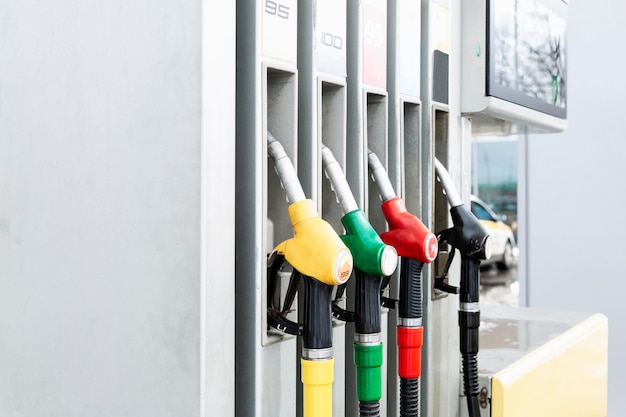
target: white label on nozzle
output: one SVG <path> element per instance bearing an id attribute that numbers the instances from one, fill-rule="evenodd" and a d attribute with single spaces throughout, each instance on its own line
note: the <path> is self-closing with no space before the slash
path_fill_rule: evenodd
<path id="1" fill-rule="evenodd" d="M 382 252 L 381 261 L 381 271 L 384 276 L 390 276 L 396 269 L 398 260 L 398 256 L 397 252 L 393 246 L 386 245 Z"/>
<path id="2" fill-rule="evenodd" d="M 436 236 L 431 233 L 426 236 L 424 247 L 425 247 L 425 253 L 427 258 L 429 262 L 432 262 L 436 257 L 438 253 L 438 242 Z"/>
<path id="3" fill-rule="evenodd" d="M 351 274 L 353 266 L 353 258 L 351 252 L 346 248 L 340 251 L 335 260 L 334 269 L 335 276 L 335 280 L 337 284 L 342 284 L 348 280 Z"/>

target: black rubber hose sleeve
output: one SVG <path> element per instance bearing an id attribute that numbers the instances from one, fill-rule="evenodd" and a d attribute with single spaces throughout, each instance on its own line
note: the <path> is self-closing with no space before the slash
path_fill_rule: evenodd
<path id="1" fill-rule="evenodd" d="M 321 282 L 314 278 L 307 276 L 303 276 L 304 302 L 303 324 L 302 339 L 303 347 L 309 349 L 322 349 L 332 347 L 332 320 L 331 311 L 333 286 Z"/>
<path id="2" fill-rule="evenodd" d="M 356 268 L 354 269 L 355 275 L 355 332 L 359 334 L 372 334 L 381 332 L 381 297 L 380 293 L 381 285 L 381 277 L 372 276 Z"/>
<path id="3" fill-rule="evenodd" d="M 403 257 L 401 259 L 400 285 L 399 300 L 399 309 L 398 313 L 401 318 L 422 318 L 422 300 L 421 275 L 423 263 L 414 259 Z"/>

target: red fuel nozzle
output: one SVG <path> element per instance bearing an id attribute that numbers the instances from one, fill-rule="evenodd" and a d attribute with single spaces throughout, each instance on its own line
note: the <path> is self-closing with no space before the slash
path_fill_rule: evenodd
<path id="1" fill-rule="evenodd" d="M 382 210 L 389 226 L 390 230 L 381 234 L 381 238 L 385 243 L 394 247 L 400 256 L 417 260 L 424 263 L 430 263 L 436 258 L 438 251 L 438 245 L 436 236 L 414 215 L 407 211 L 401 198 L 396 197 L 386 201 L 382 204 Z"/>

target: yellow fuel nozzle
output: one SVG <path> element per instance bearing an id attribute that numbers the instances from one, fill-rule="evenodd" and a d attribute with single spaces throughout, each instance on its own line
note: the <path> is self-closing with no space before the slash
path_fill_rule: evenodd
<path id="1" fill-rule="evenodd" d="M 295 236 L 280 243 L 274 250 L 280 254 L 284 255 L 286 260 L 297 270 L 304 275 L 312 277 L 328 285 L 340 285 L 347 281 L 351 274 L 353 265 L 353 259 L 351 253 L 332 227 L 318 215 L 313 200 L 306 199 L 293 203 L 287 208 L 294 230 Z"/>

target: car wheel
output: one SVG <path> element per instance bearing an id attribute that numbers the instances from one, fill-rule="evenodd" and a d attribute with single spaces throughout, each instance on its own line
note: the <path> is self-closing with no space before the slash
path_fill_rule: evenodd
<path id="1" fill-rule="evenodd" d="M 504 251 L 502 261 L 498 262 L 497 265 L 500 270 L 507 270 L 511 268 L 513 266 L 514 260 L 513 250 L 512 245 L 510 241 L 507 241 Z"/>

